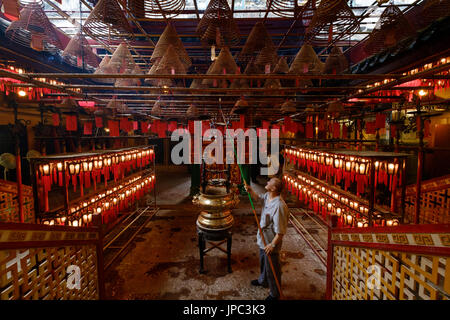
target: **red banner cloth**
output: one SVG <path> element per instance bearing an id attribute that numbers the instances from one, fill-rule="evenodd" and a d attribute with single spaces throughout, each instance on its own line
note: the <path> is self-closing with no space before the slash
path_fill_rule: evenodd
<path id="1" fill-rule="evenodd" d="M 52 114 L 53 126 L 59 126 L 60 124 L 60 119 L 59 114 L 55 113 Z"/>
<path id="2" fill-rule="evenodd" d="M 151 123 L 150 132 L 157 134 L 158 134 L 159 120 L 154 120 L 152 124 Z"/>
<path id="3" fill-rule="evenodd" d="M 313 138 L 313 124 L 311 123 L 307 123 L 306 126 L 306 138 L 311 139 Z"/>
<path id="4" fill-rule="evenodd" d="M 270 121 L 263 120 L 262 123 L 262 129 L 264 129 L 269 130 L 270 126 Z"/>
<path id="5" fill-rule="evenodd" d="M 95 126 L 98 128 L 102 128 L 103 126 L 103 118 L 101 117 L 95 117 Z"/>
<path id="6" fill-rule="evenodd" d="M 342 137 L 343 139 L 347 139 L 348 135 L 348 127 L 345 125 L 343 125 L 342 128 Z"/>
<path id="7" fill-rule="evenodd" d="M 84 125 L 84 129 L 83 131 L 84 135 L 91 135 L 92 133 L 93 123 L 91 122 L 85 122 Z"/>
<path id="8" fill-rule="evenodd" d="M 128 132 L 130 128 L 129 122 L 128 118 L 121 118 L 120 121 L 120 130 L 122 130 Z"/>
<path id="9" fill-rule="evenodd" d="M 138 130 L 139 128 L 138 122 L 136 121 L 134 121 L 132 122 L 133 126 L 133 130 Z"/>
<path id="10" fill-rule="evenodd" d="M 194 122 L 193 120 L 189 120 L 188 123 L 188 129 L 191 134 L 194 134 Z"/>
<path id="11" fill-rule="evenodd" d="M 374 121 L 370 122 L 366 122 L 366 127 L 365 125 L 366 133 L 369 134 L 375 134 L 376 130 L 376 122 Z"/>
<path id="12" fill-rule="evenodd" d="M 177 121 L 170 121 L 168 124 L 168 131 L 172 132 L 176 130 L 177 128 Z"/>
<path id="13" fill-rule="evenodd" d="M 66 130 L 69 131 L 77 131 L 77 117 L 74 115 L 68 115 L 66 118 Z"/>
<path id="14" fill-rule="evenodd" d="M 210 129 L 210 122 L 208 121 L 202 121 L 202 135 L 204 135 L 206 131 Z"/>
<path id="15" fill-rule="evenodd" d="M 118 137 L 119 135 L 119 125 L 118 121 L 108 120 L 108 127 L 110 131 L 110 136 L 114 137 Z"/>
<path id="16" fill-rule="evenodd" d="M 146 121 L 141 121 L 140 126 L 141 124 L 141 130 L 143 134 L 144 134 L 148 133 L 149 125 L 150 124 Z"/>
<path id="17" fill-rule="evenodd" d="M 335 138 L 339 139 L 340 137 L 340 124 L 336 122 L 333 125 L 333 138 Z"/>
<path id="18" fill-rule="evenodd" d="M 318 130 L 320 131 L 324 131 L 325 129 L 325 121 L 323 119 L 319 119 L 318 124 Z"/>
<path id="19" fill-rule="evenodd" d="M 288 116 L 286 116 L 285 115 L 284 120 L 285 131 L 293 132 L 292 127 L 292 118 Z"/>
<path id="20" fill-rule="evenodd" d="M 158 135 L 160 138 L 164 138 L 166 137 L 166 133 L 168 125 L 167 122 L 160 122 L 158 126 Z"/>
<path id="21" fill-rule="evenodd" d="M 245 130 L 245 115 L 240 115 L 240 128 L 244 130 Z"/>
<path id="22" fill-rule="evenodd" d="M 377 113 L 376 116 L 375 124 L 377 129 L 385 128 L 386 116 L 386 114 L 381 113 Z"/>

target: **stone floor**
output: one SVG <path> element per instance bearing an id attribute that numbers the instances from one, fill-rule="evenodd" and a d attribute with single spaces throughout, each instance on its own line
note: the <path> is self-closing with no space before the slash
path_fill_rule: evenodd
<path id="1" fill-rule="evenodd" d="M 256 245 L 256 223 L 247 197 L 242 196 L 238 208 L 233 211 L 234 218 L 232 252 L 232 273 L 227 273 L 226 262 L 226 254 L 216 249 L 209 252 L 205 257 L 206 274 L 199 274 L 199 257 L 196 228 L 197 208 L 192 205 L 189 195 L 190 179 L 187 170 L 181 167 L 173 168 L 157 168 L 157 203 L 161 209 L 143 229 L 126 251 L 106 272 L 106 290 L 108 299 L 225 299 L 238 299 L 253 300 L 264 299 L 268 294 L 268 289 L 250 286 L 250 280 L 257 278 L 259 270 L 258 249 Z M 289 226 L 288 231 L 284 239 L 281 257 L 283 274 L 282 279 L 282 289 L 286 299 L 324 299 L 326 280 L 326 269 L 293 227 Z M 254 185 L 255 189 L 264 190 L 260 185 Z"/>

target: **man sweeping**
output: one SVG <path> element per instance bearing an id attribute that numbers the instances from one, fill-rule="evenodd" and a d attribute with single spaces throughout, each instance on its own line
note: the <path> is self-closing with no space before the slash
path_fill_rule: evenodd
<path id="1" fill-rule="evenodd" d="M 267 192 L 261 195 L 256 193 L 249 185 L 245 184 L 246 189 L 254 199 L 259 199 L 264 201 L 260 221 L 260 225 L 265 241 L 265 246 L 259 230 L 257 234 L 257 243 L 259 247 L 260 261 L 260 273 L 259 278 L 251 281 L 251 285 L 258 286 L 269 287 L 270 291 L 269 295 L 265 300 L 275 300 L 279 299 L 280 295 L 274 275 L 277 277 L 278 283 L 281 287 L 281 268 L 279 259 L 279 255 L 282 244 L 283 237 L 287 229 L 289 213 L 288 208 L 281 195 L 283 185 L 281 180 L 275 177 L 270 179 L 265 187 Z M 271 259 L 274 271 L 273 274 L 269 261 L 269 255 Z"/>

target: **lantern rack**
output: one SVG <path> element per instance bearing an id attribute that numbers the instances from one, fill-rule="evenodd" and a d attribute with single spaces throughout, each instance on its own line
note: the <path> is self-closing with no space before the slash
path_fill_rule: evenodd
<path id="1" fill-rule="evenodd" d="M 102 223 L 108 224 L 117 218 L 119 211 L 127 207 L 130 200 L 134 201 L 142 196 L 142 190 L 148 191 L 154 187 L 155 177 L 155 157 L 154 146 L 139 146 L 135 147 L 71 154 L 62 154 L 30 158 L 30 164 L 34 196 L 36 215 L 39 222 L 47 224 L 54 224 L 78 226 L 89 225 L 92 221 L 92 215 L 101 214 Z M 63 198 L 64 204 L 49 208 L 49 192 L 51 192 L 51 198 L 57 202 Z M 73 192 L 69 191 L 69 184 L 73 185 Z M 57 188 L 52 187 L 57 184 Z"/>
<path id="2" fill-rule="evenodd" d="M 291 192 L 308 206 L 326 222 L 328 216 L 337 216 L 336 223 L 338 227 L 368 227 L 368 219 L 369 205 L 367 201 L 357 197 L 350 193 L 330 185 L 306 174 L 296 171 L 295 175 L 287 174 L 283 175 L 284 182 L 287 190 Z M 398 215 L 375 205 L 373 213 L 374 219 L 373 226 L 393 225 L 392 226 L 398 225 L 401 219 Z"/>
<path id="3" fill-rule="evenodd" d="M 283 152 L 287 163 L 293 165 L 296 174 L 302 176 L 301 180 L 305 179 L 317 185 L 323 184 L 325 189 L 334 191 L 337 195 L 341 194 L 345 197 L 361 198 L 356 202 L 364 208 L 363 202 L 368 204 L 368 209 L 358 213 L 367 217 L 369 227 L 373 225 L 373 217 L 384 216 L 399 216 L 402 223 L 404 216 L 406 158 L 408 154 L 400 153 L 369 151 L 333 150 L 318 147 L 302 146 L 296 147 L 286 146 Z M 377 185 L 382 185 L 390 191 L 390 210 L 375 209 Z M 397 208 L 396 191 L 398 187 L 402 187 L 400 208 Z"/>

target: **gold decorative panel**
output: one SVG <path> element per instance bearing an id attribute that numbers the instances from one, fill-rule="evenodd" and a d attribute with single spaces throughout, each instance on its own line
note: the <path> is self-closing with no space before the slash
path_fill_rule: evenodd
<path id="1" fill-rule="evenodd" d="M 12 300 L 19 299 L 36 300 L 41 299 L 45 300 L 74 299 L 88 300 L 99 298 L 96 245 L 75 245 L 70 246 L 43 248 L 18 249 L 0 250 L 0 300 Z M 40 235 L 35 231 L 34 235 Z M 72 271 L 76 269 L 79 273 Z M 79 286 L 74 285 L 79 282 Z"/>
<path id="2" fill-rule="evenodd" d="M 448 300 L 450 296 L 450 257 L 413 254 L 404 252 L 385 251 L 366 248 L 359 248 L 343 246 L 334 246 L 333 255 L 332 299 L 339 300 Z"/>

